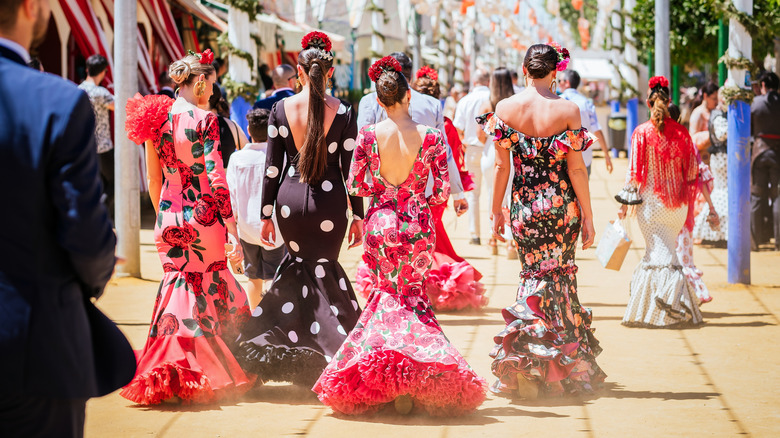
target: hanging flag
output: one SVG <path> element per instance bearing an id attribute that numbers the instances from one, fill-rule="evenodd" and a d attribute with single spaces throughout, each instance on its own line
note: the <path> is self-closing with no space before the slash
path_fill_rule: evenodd
<path id="1" fill-rule="evenodd" d="M 584 0 L 571 0 L 571 3 L 572 5 L 575 10 L 579 11 L 582 9 L 584 2 Z"/>
<path id="2" fill-rule="evenodd" d="M 468 8 L 475 5 L 475 0 L 462 0 L 461 5 L 460 11 L 461 15 L 466 15 L 467 11 Z"/>
<path id="3" fill-rule="evenodd" d="M 520 10 L 520 0 L 517 0 L 515 6 L 514 11 L 514 15 L 518 15 Z"/>

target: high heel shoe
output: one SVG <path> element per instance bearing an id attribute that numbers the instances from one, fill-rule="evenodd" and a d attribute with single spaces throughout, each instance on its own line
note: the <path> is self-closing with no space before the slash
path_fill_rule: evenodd
<path id="1" fill-rule="evenodd" d="M 491 238 L 488 244 L 491 250 L 491 254 L 493 255 L 497 255 L 498 253 L 497 246 L 497 242 L 495 238 Z"/>
<path id="2" fill-rule="evenodd" d="M 515 242 L 513 241 L 509 241 L 507 245 L 507 259 L 510 260 L 517 260 L 519 257 L 518 250 Z"/>
<path id="3" fill-rule="evenodd" d="M 402 415 L 406 415 L 410 413 L 413 407 L 413 402 L 412 398 L 408 395 L 402 395 L 395 398 L 394 403 L 394 407 L 397 413 Z"/>

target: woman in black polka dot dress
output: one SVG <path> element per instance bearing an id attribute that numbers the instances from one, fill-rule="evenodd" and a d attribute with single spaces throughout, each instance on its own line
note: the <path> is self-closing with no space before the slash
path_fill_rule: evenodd
<path id="1" fill-rule="evenodd" d="M 337 99 L 325 95 L 325 82 L 333 73 L 330 43 L 324 35 L 314 32 L 304 39 L 303 49 L 298 58 L 298 74 L 303 86 L 303 92 L 276 104 L 270 113 L 268 133 L 269 142 L 262 199 L 263 239 L 271 242 L 276 232 L 271 217 L 275 210 L 280 232 L 288 251 L 277 272 L 272 286 L 252 313 L 252 317 L 241 332 L 238 359 L 247 371 L 257 374 L 262 381 L 286 381 L 312 386 L 358 320 L 360 312 L 349 278 L 337 260 L 350 218 L 350 249 L 362 242 L 363 204 L 361 198 L 348 198 L 345 186 L 357 134 L 356 120 L 351 110 Z"/>

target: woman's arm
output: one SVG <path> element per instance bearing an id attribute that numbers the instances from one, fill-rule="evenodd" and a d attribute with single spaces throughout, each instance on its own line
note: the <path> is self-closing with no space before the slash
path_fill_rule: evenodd
<path id="1" fill-rule="evenodd" d="M 576 150 L 570 148 L 567 152 L 566 160 L 567 162 L 567 172 L 581 209 L 582 233 L 583 250 L 588 248 L 594 243 L 595 233 L 589 188 L 589 181 L 587 172 L 587 168 L 582 157 L 582 149 Z M 567 113 L 567 124 L 569 129 L 576 130 L 581 129 L 581 121 L 579 109 L 576 104 L 571 107 Z"/>
<path id="2" fill-rule="evenodd" d="M 157 215 L 159 212 L 159 205 L 161 194 L 163 179 L 162 169 L 158 155 L 152 141 L 148 139 L 145 143 L 145 150 L 147 173 L 147 180 L 150 198 Z"/>
<path id="3" fill-rule="evenodd" d="M 341 142 L 342 146 L 340 149 L 340 167 L 343 181 L 349 188 L 350 167 L 353 159 L 355 148 L 358 147 L 356 140 L 358 135 L 357 120 L 351 108 L 348 111 L 348 117 L 347 126 L 342 135 Z M 361 219 L 364 217 L 364 210 L 363 199 L 358 195 L 349 195 L 350 206 L 353 214 Z M 350 144 L 354 145 L 354 147 L 346 148 Z"/>
<path id="4" fill-rule="evenodd" d="M 373 142 L 374 131 L 366 131 L 365 128 L 358 133 L 356 141 L 356 148 L 353 155 L 347 180 L 347 188 L 350 195 L 362 197 L 367 197 L 372 195 L 372 184 L 365 181 L 370 167 L 370 157 L 369 152 L 371 145 L 369 142 Z"/>
<path id="5" fill-rule="evenodd" d="M 503 236 L 504 232 L 505 220 L 502 207 L 504 196 L 511 172 L 511 155 L 509 150 L 499 146 L 496 142 L 494 146 L 496 151 L 495 158 L 494 178 L 493 187 L 493 198 L 491 202 L 491 218 L 493 222 L 493 233 L 495 238 L 502 242 L 506 240 Z"/>
<path id="6" fill-rule="evenodd" d="M 284 139 L 279 134 L 273 137 L 269 136 L 268 141 L 265 169 L 265 174 L 262 189 L 262 208 L 260 213 L 263 220 L 271 219 L 274 211 L 274 207 L 280 184 L 284 174 L 284 168 L 285 150 Z M 273 107 L 269 116 L 268 126 L 278 129 L 276 118 L 276 105 L 282 104 L 280 100 Z"/>
<path id="7" fill-rule="evenodd" d="M 483 129 L 477 129 L 477 136 L 480 143 L 485 144 L 488 139 L 487 135 Z M 481 107 L 477 114 L 483 114 L 489 112 L 493 110 L 490 105 L 489 101 L 486 101 Z"/>

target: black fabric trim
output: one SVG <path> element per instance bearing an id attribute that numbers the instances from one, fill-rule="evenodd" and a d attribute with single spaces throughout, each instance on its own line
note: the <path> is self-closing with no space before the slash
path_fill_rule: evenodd
<path id="1" fill-rule="evenodd" d="M 259 346 L 251 342 L 244 342 L 239 345 L 236 357 L 243 368 L 250 373 L 257 374 L 262 381 L 275 381 L 290 382 L 297 385 L 312 387 L 328 364 L 323 355 L 311 349 L 305 348 L 289 348 L 269 345 Z"/>

